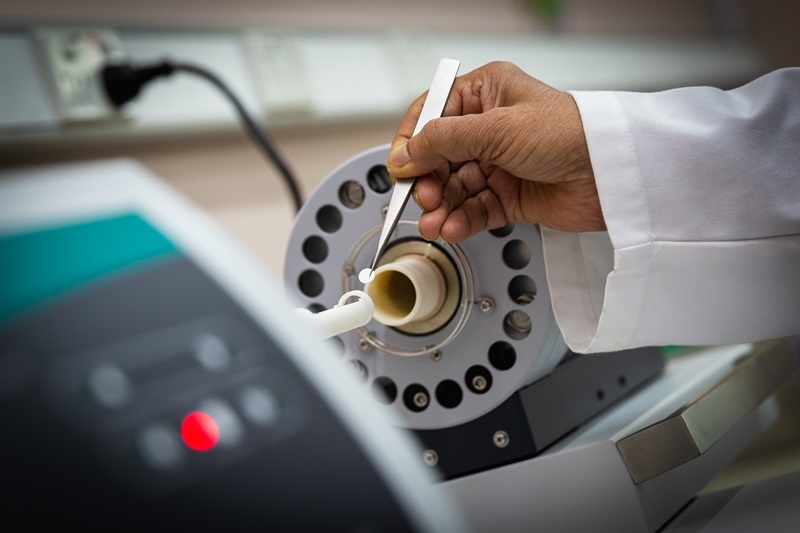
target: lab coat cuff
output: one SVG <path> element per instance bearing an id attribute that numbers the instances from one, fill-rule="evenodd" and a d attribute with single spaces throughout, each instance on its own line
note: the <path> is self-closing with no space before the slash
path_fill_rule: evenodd
<path id="1" fill-rule="evenodd" d="M 585 233 L 566 233 L 542 227 L 542 238 L 546 272 L 555 319 L 568 347 L 576 353 L 610 352 L 629 348 L 637 335 L 649 273 L 651 244 L 634 247 L 620 252 L 615 250 L 607 232 Z"/>

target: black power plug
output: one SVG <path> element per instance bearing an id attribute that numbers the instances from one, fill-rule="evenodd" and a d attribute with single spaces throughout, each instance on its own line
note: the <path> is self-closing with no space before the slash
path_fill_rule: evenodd
<path id="1" fill-rule="evenodd" d="M 289 188 L 297 212 L 301 207 L 303 201 L 298 182 L 266 133 L 261 129 L 230 88 L 218 77 L 206 69 L 194 65 L 166 62 L 158 64 L 139 66 L 124 63 L 108 65 L 101 69 L 101 80 L 106 94 L 110 102 L 118 108 L 135 99 L 149 82 L 160 77 L 168 76 L 178 71 L 194 74 L 207 80 L 221 90 L 234 106 L 252 139 L 277 168 Z"/>

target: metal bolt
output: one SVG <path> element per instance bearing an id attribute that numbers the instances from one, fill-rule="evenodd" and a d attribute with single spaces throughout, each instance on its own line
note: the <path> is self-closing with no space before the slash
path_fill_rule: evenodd
<path id="1" fill-rule="evenodd" d="M 344 205 L 349 208 L 357 208 L 363 204 L 365 196 L 365 192 L 362 186 L 356 181 L 349 181 L 342 185 L 341 198 Z"/>
<path id="2" fill-rule="evenodd" d="M 371 350 L 372 346 L 367 339 L 366 339 L 362 337 L 358 339 L 357 344 L 359 350 L 363 352 L 367 352 Z"/>
<path id="3" fill-rule="evenodd" d="M 350 275 L 354 273 L 354 268 L 352 264 L 345 264 L 343 268 L 343 270 L 344 274 L 349 276 Z"/>
<path id="4" fill-rule="evenodd" d="M 513 338 L 523 338 L 529 334 L 532 328 L 531 320 L 529 315 L 520 310 L 513 310 L 506 315 L 504 327 L 510 328 L 512 333 L 521 336 Z"/>
<path id="5" fill-rule="evenodd" d="M 413 397 L 413 401 L 414 405 L 420 408 L 424 408 L 428 405 L 429 399 L 427 394 L 423 392 L 416 392 Z"/>
<path id="6" fill-rule="evenodd" d="M 488 297 L 483 297 L 478 300 L 478 305 L 480 312 L 484 314 L 488 314 L 492 312 L 494 308 L 494 303 L 492 299 Z"/>
<path id="7" fill-rule="evenodd" d="M 426 465 L 432 467 L 438 464 L 439 459 L 438 454 L 435 450 L 431 449 L 426 449 L 423 453 L 423 460 Z"/>
<path id="8" fill-rule="evenodd" d="M 434 350 L 431 354 L 431 356 L 432 360 L 437 361 L 441 360 L 443 356 L 440 350 Z"/>
<path id="9" fill-rule="evenodd" d="M 389 206 L 390 205 L 386 204 L 381 207 L 381 214 L 383 218 L 385 218 L 389 208 Z"/>
<path id="10" fill-rule="evenodd" d="M 492 439 L 495 446 L 499 448 L 504 448 L 509 445 L 510 439 L 509 435 L 505 431 L 499 430 L 494 433 Z"/>
<path id="11" fill-rule="evenodd" d="M 473 377 L 472 381 L 472 385 L 475 391 L 484 391 L 487 387 L 488 383 L 485 377 L 480 375 L 478 375 Z"/>

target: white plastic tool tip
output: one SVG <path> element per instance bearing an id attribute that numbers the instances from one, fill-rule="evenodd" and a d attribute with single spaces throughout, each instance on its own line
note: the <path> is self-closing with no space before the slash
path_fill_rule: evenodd
<path id="1" fill-rule="evenodd" d="M 361 270 L 358 276 L 359 281 L 363 284 L 367 284 L 374 280 L 375 276 L 375 271 L 370 268 L 366 268 Z"/>

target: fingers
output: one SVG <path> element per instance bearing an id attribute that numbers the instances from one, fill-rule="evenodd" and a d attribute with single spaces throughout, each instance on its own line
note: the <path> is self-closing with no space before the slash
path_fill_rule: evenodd
<path id="1" fill-rule="evenodd" d="M 471 76 L 474 72 L 456 78 L 441 116 L 456 116 L 481 112 L 480 105 L 480 99 L 475 97 L 470 89 L 472 83 Z M 411 103 L 402 119 L 393 139 L 390 152 L 394 152 L 412 137 L 427 96 L 427 90 Z"/>
<path id="2" fill-rule="evenodd" d="M 418 206 L 425 212 L 433 211 L 440 206 L 442 198 L 443 188 L 442 182 L 434 176 L 429 174 L 418 179 L 416 183 L 415 190 L 414 199 Z"/>
<path id="3" fill-rule="evenodd" d="M 438 208 L 443 200 L 450 206 L 456 206 L 462 203 L 467 197 L 475 195 L 486 187 L 486 179 L 478 164 L 474 162 L 469 162 L 458 167 L 452 174 L 442 175 L 429 174 L 419 178 L 416 183 L 414 199 L 423 211 L 429 212 Z"/>
<path id="4" fill-rule="evenodd" d="M 421 236 L 428 241 L 434 241 L 439 237 L 442 225 L 449 215 L 449 213 L 446 208 L 442 206 L 430 212 L 423 213 L 418 222 L 418 228 Z"/>
<path id="5" fill-rule="evenodd" d="M 470 198 L 453 210 L 448 212 L 447 206 L 443 205 L 431 212 L 423 214 L 419 221 L 419 230 L 424 239 L 432 241 L 440 237 L 447 242 L 458 243 L 484 230 L 503 226 L 507 222 L 501 205 L 496 195 L 487 189 Z"/>
<path id="6" fill-rule="evenodd" d="M 456 139 L 449 140 L 453 131 L 463 131 L 473 119 L 491 106 L 489 95 L 481 93 L 482 87 L 490 85 L 482 82 L 484 75 L 480 68 L 470 73 L 457 77 L 452 88 L 441 117 L 431 121 L 414 137 L 414 132 L 427 96 L 427 92 L 419 96 L 408 108 L 393 139 L 387 162 L 387 168 L 393 180 L 399 177 L 417 177 L 428 173 L 448 162 L 459 162 L 475 159 L 469 145 L 465 145 Z M 434 126 L 444 120 L 452 121 L 449 125 Z M 413 151 L 413 165 L 407 165 L 412 159 L 411 149 L 417 148 L 418 144 L 421 149 Z M 412 145 L 407 144 L 413 139 Z"/>
<path id="7" fill-rule="evenodd" d="M 444 184 L 442 196 L 442 203 L 448 206 L 456 207 L 464 203 L 468 198 L 476 195 L 485 189 L 487 185 L 487 181 L 480 169 L 479 165 L 474 162 L 468 162 L 457 170 Z"/>
<path id="8" fill-rule="evenodd" d="M 412 136 L 418 120 L 428 92 L 425 92 L 412 102 L 401 121 L 391 144 L 390 154 L 395 152 L 395 150 L 406 143 Z"/>
<path id="9" fill-rule="evenodd" d="M 459 242 L 487 228 L 498 227 L 505 223 L 506 216 L 502 206 L 495 192 L 487 188 L 487 181 L 476 162 L 469 162 L 461 167 L 443 185 L 431 175 L 417 181 L 417 192 L 415 198 L 425 212 L 419 222 L 419 229 L 422 236 L 429 240 L 434 240 L 440 236 L 450 242 Z"/>
<path id="10" fill-rule="evenodd" d="M 489 133 L 495 130 L 496 125 L 492 124 L 495 115 L 488 113 L 477 115 L 445 117 L 432 120 L 416 135 L 404 143 L 394 145 L 387 159 L 387 169 L 394 178 L 422 176 L 451 162 L 456 163 L 482 159 L 488 144 L 493 137 Z"/>

